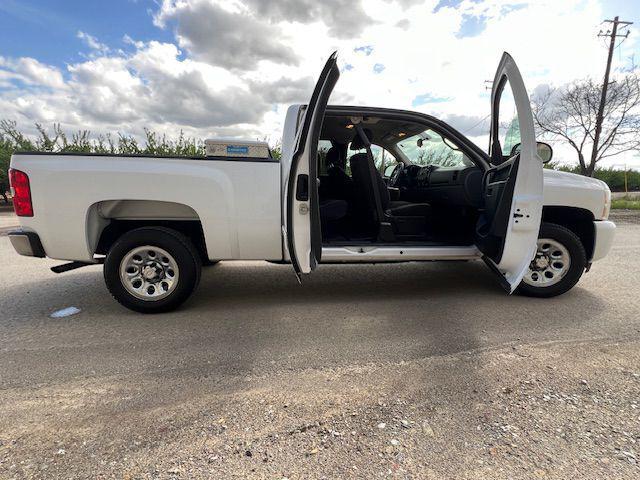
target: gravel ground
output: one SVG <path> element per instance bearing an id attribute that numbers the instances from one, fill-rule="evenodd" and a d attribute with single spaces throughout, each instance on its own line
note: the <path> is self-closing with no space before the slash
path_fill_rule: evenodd
<path id="1" fill-rule="evenodd" d="M 17 257 L 4 236 L 0 243 L 0 478 L 195 478 L 318 479 L 322 478 L 511 479 L 549 478 L 640 479 L 640 337 L 640 225 L 623 220 L 611 255 L 592 269 L 570 293 L 556 299 L 540 300 L 504 295 L 482 263 L 324 266 L 299 288 L 289 267 L 256 262 L 224 263 L 205 271 L 198 294 L 179 312 L 151 317 L 126 312 L 108 297 L 98 266 L 56 276 L 46 269 L 57 262 Z M 71 305 L 81 308 L 81 314 L 61 319 L 49 318 L 51 311 Z"/>

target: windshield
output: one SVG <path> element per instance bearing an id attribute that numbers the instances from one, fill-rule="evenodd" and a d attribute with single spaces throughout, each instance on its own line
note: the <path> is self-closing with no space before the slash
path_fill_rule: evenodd
<path id="1" fill-rule="evenodd" d="M 441 135 L 430 129 L 428 129 L 421 133 L 407 138 L 397 143 L 397 147 L 407 158 L 412 164 L 421 165 L 432 165 L 444 167 L 461 167 L 472 166 L 473 162 L 452 142 L 444 139 Z"/>

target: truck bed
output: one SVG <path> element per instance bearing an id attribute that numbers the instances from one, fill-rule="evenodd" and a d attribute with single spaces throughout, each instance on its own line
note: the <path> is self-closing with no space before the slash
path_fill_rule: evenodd
<path id="1" fill-rule="evenodd" d="M 22 171 L 29 176 L 34 213 L 33 217 L 19 217 L 22 229 L 38 233 L 47 256 L 64 260 L 92 261 L 102 231 L 113 220 L 152 220 L 197 221 L 201 223 L 208 255 L 211 260 L 238 259 L 282 260 L 280 182 L 280 163 L 274 159 L 207 157 L 170 157 L 139 155 L 21 152 L 13 155 L 10 167 Z"/>

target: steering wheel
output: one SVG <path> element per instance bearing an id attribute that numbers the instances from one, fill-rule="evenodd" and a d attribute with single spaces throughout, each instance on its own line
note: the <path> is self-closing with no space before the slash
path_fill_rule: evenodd
<path id="1" fill-rule="evenodd" d="M 394 169 L 391 174 L 389 178 L 389 186 L 394 187 L 395 187 L 405 166 L 403 162 L 399 162 Z"/>

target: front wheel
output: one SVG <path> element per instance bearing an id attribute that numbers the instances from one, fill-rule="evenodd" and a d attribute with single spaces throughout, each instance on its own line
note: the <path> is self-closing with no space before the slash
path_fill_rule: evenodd
<path id="1" fill-rule="evenodd" d="M 535 297 L 551 297 L 563 294 L 572 288 L 578 282 L 584 271 L 587 263 L 585 250 L 582 243 L 575 233 L 563 226 L 551 223 L 542 223 L 540 230 L 535 258 L 531 262 L 528 270 L 518 288 L 519 292 L 525 295 Z"/>
<path id="2" fill-rule="evenodd" d="M 161 227 L 144 227 L 127 232 L 112 246 L 106 257 L 104 267 L 104 276 L 107 287 L 115 299 L 124 306 L 132 310 L 144 313 L 153 313 L 166 312 L 174 309 L 187 300 L 200 281 L 201 263 L 198 253 L 189 239 L 175 230 Z"/>

